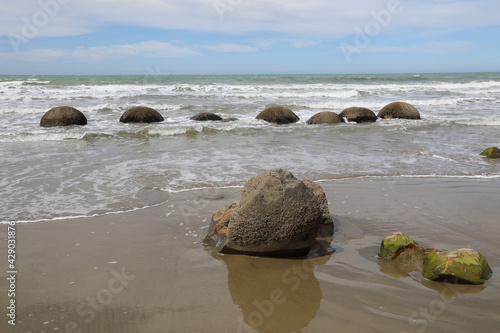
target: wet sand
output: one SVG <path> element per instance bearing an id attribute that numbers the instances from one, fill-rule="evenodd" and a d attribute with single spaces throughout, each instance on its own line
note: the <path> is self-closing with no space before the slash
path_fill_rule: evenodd
<path id="1" fill-rule="evenodd" d="M 0 322 L 0 332 L 263 332 L 498 332 L 500 328 L 500 190 L 500 180 L 379 178 L 322 182 L 336 225 L 335 235 L 328 240 L 335 252 L 329 255 L 304 259 L 276 259 L 239 256 L 220 256 L 201 244 L 206 233 L 211 213 L 225 204 L 239 198 L 240 188 L 184 192 L 172 195 L 168 202 L 158 206 L 133 212 L 86 218 L 16 225 L 17 239 L 16 326 L 9 325 L 7 315 Z M 428 281 L 415 268 L 379 261 L 376 257 L 381 239 L 394 231 L 403 231 L 423 246 L 447 250 L 470 247 L 484 254 L 493 270 L 493 277 L 482 286 L 453 285 Z M 2 263 L 0 267 L 0 306 L 5 310 L 8 304 L 6 225 L 0 225 Z"/>

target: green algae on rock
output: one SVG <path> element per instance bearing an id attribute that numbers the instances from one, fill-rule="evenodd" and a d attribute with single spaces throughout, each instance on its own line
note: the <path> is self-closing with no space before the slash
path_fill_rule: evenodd
<path id="1" fill-rule="evenodd" d="M 417 244 L 413 245 L 415 246 L 409 246 L 399 251 L 394 260 L 404 264 L 417 264 L 421 265 L 424 257 L 424 252 L 425 250 Z"/>
<path id="2" fill-rule="evenodd" d="M 460 249 L 455 251 L 447 252 L 432 251 L 427 253 L 424 258 L 422 277 L 435 281 L 456 283 L 471 284 L 482 284 L 491 277 L 492 271 L 485 257 L 480 253 L 471 249 Z"/>
<path id="3" fill-rule="evenodd" d="M 492 148 L 488 148 L 481 153 L 480 155 L 484 156 L 487 158 L 500 158 L 500 149 L 496 147 L 490 147 Z"/>
<path id="4" fill-rule="evenodd" d="M 412 239 L 406 235 L 400 232 L 395 232 L 383 239 L 381 243 L 380 250 L 378 254 L 380 258 L 388 260 L 392 260 L 397 259 L 402 262 L 406 263 L 412 261 L 415 255 L 423 255 L 423 249 Z"/>

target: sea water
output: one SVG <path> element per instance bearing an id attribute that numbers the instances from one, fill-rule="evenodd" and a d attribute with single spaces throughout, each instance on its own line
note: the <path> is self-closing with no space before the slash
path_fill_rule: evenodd
<path id="1" fill-rule="evenodd" d="M 0 221 L 33 221 L 105 214 L 133 210 L 165 202 L 172 192 L 242 186 L 250 178 L 270 168 L 286 168 L 299 178 L 318 180 L 338 180 L 363 177 L 439 177 L 491 179 L 500 178 L 499 164 L 481 157 L 479 153 L 486 148 L 500 145 L 500 73 L 468 73 L 461 74 L 281 75 L 207 76 L 0 76 L 0 196 L 2 203 Z M 409 102 L 419 110 L 422 120 L 380 119 L 374 123 L 350 123 L 331 125 L 307 125 L 307 120 L 320 111 L 332 111 L 338 113 L 349 106 L 366 107 L 377 113 L 383 106 L 395 101 Z M 51 108 L 65 105 L 75 107 L 86 115 L 88 125 L 44 128 L 39 125 L 41 117 Z M 301 117 L 298 123 L 286 125 L 271 124 L 254 118 L 260 111 L 271 105 L 284 105 Z M 119 117 L 132 106 L 147 106 L 155 109 L 165 117 L 165 122 L 146 124 L 119 123 Z M 224 118 L 238 118 L 230 122 L 196 122 L 189 118 L 200 112 L 213 112 Z"/>

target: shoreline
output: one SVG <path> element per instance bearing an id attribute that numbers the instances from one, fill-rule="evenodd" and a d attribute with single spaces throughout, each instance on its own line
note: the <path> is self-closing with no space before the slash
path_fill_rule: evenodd
<path id="1" fill-rule="evenodd" d="M 336 222 L 332 245 L 336 251 L 331 255 L 301 260 L 258 258 L 239 256 L 220 256 L 201 244 L 206 233 L 212 212 L 228 203 L 239 199 L 241 188 L 223 188 L 171 193 L 167 202 L 151 207 L 123 213 L 114 213 L 99 216 L 16 224 L 18 269 L 16 326 L 7 325 L 7 315 L 0 323 L 0 330 L 8 332 L 51 332 L 158 332 L 285 332 L 295 330 L 315 332 L 334 327 L 340 331 L 381 332 L 390 327 L 391 332 L 416 332 L 425 325 L 427 332 L 439 332 L 453 329 L 458 332 L 482 331 L 494 333 L 498 317 L 500 258 L 496 235 L 500 235 L 499 179 L 485 180 L 454 178 L 386 178 L 319 181 L 326 194 L 331 212 Z M 471 246 L 485 255 L 493 271 L 493 277 L 482 286 L 455 286 L 424 280 L 419 272 L 377 261 L 379 241 L 394 231 L 404 232 L 424 246 L 448 250 Z M 0 306 L 7 306 L 7 281 L 5 277 L 0 284 Z M 7 240 L 7 225 L 1 224 L 0 231 L 2 240 Z M 7 244 L 2 241 L 0 247 L 6 262 Z M 4 277 L 7 270 L 3 264 L 0 276 Z M 419 309 L 426 309 L 430 316 L 425 317 Z"/>
<path id="2" fill-rule="evenodd" d="M 171 196 L 180 195 L 188 195 L 189 193 L 206 192 L 223 192 L 227 190 L 240 190 L 244 187 L 244 182 L 240 185 L 230 185 L 218 187 L 210 187 L 192 188 L 177 190 L 164 190 L 168 199 L 165 201 L 131 209 L 130 210 L 114 211 L 91 215 L 65 216 L 50 218 L 45 218 L 37 220 L 22 220 L 18 221 L 10 220 L 6 220 L 0 221 L 0 225 L 7 225 L 12 223 L 19 224 L 27 224 L 45 222 L 68 222 L 72 220 L 90 219 L 119 214 L 126 214 L 149 209 L 164 205 L 169 202 Z M 500 176 L 494 175 L 490 176 L 480 175 L 465 175 L 461 176 L 453 175 L 387 175 L 378 175 L 360 176 L 354 175 L 349 177 L 319 179 L 314 181 L 319 184 L 335 184 L 344 182 L 359 181 L 381 181 L 400 182 L 421 180 L 424 181 L 440 180 L 449 181 L 491 181 L 500 180 Z"/>

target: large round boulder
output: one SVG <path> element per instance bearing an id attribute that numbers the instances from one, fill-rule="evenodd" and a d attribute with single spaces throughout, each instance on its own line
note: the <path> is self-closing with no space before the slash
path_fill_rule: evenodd
<path id="1" fill-rule="evenodd" d="M 257 115 L 256 119 L 261 119 L 268 122 L 279 124 L 283 124 L 294 123 L 300 120 L 300 119 L 294 112 L 287 108 L 282 106 L 273 106 L 267 108 L 261 112 Z"/>
<path id="2" fill-rule="evenodd" d="M 378 114 L 378 117 L 383 118 L 392 118 L 413 119 L 421 119 L 419 112 L 413 105 L 403 102 L 394 102 L 389 104 L 382 108 Z"/>
<path id="3" fill-rule="evenodd" d="M 59 107 L 55 107 L 46 112 L 42 117 L 40 122 L 40 126 L 45 127 L 61 126 L 78 125 L 87 125 L 87 120 L 83 113 L 76 109 L 72 107 L 66 106 L 61 106 Z"/>
<path id="4" fill-rule="evenodd" d="M 140 106 L 138 107 L 133 107 L 124 112 L 120 118 L 120 122 L 127 123 L 131 122 L 134 123 L 145 123 L 158 122 L 165 121 L 161 114 L 157 111 L 151 108 L 147 107 Z"/>
<path id="5" fill-rule="evenodd" d="M 222 119 L 223 118 L 213 113 L 205 112 L 203 113 L 199 113 L 190 118 L 191 120 L 202 121 L 221 121 Z"/>
<path id="6" fill-rule="evenodd" d="M 307 124 L 328 124 L 345 123 L 344 119 L 335 113 L 330 111 L 323 111 L 325 112 L 320 112 L 311 117 L 307 122 Z"/>
<path id="7" fill-rule="evenodd" d="M 208 235 L 203 243 L 216 246 L 219 253 L 230 254 L 242 254 L 260 256 L 283 257 L 297 257 L 307 255 L 317 236 L 318 232 L 326 222 L 324 208 L 318 196 L 302 181 L 294 177 L 289 171 L 282 169 L 273 169 L 251 179 L 247 182 L 242 191 L 240 201 L 229 204 L 215 212 L 212 217 Z"/>
<path id="8" fill-rule="evenodd" d="M 339 116 L 347 118 L 348 121 L 353 122 L 361 123 L 366 122 L 374 122 L 378 119 L 377 118 L 376 114 L 371 110 L 367 108 L 359 107 L 351 107 L 344 109 L 339 115 Z"/>

